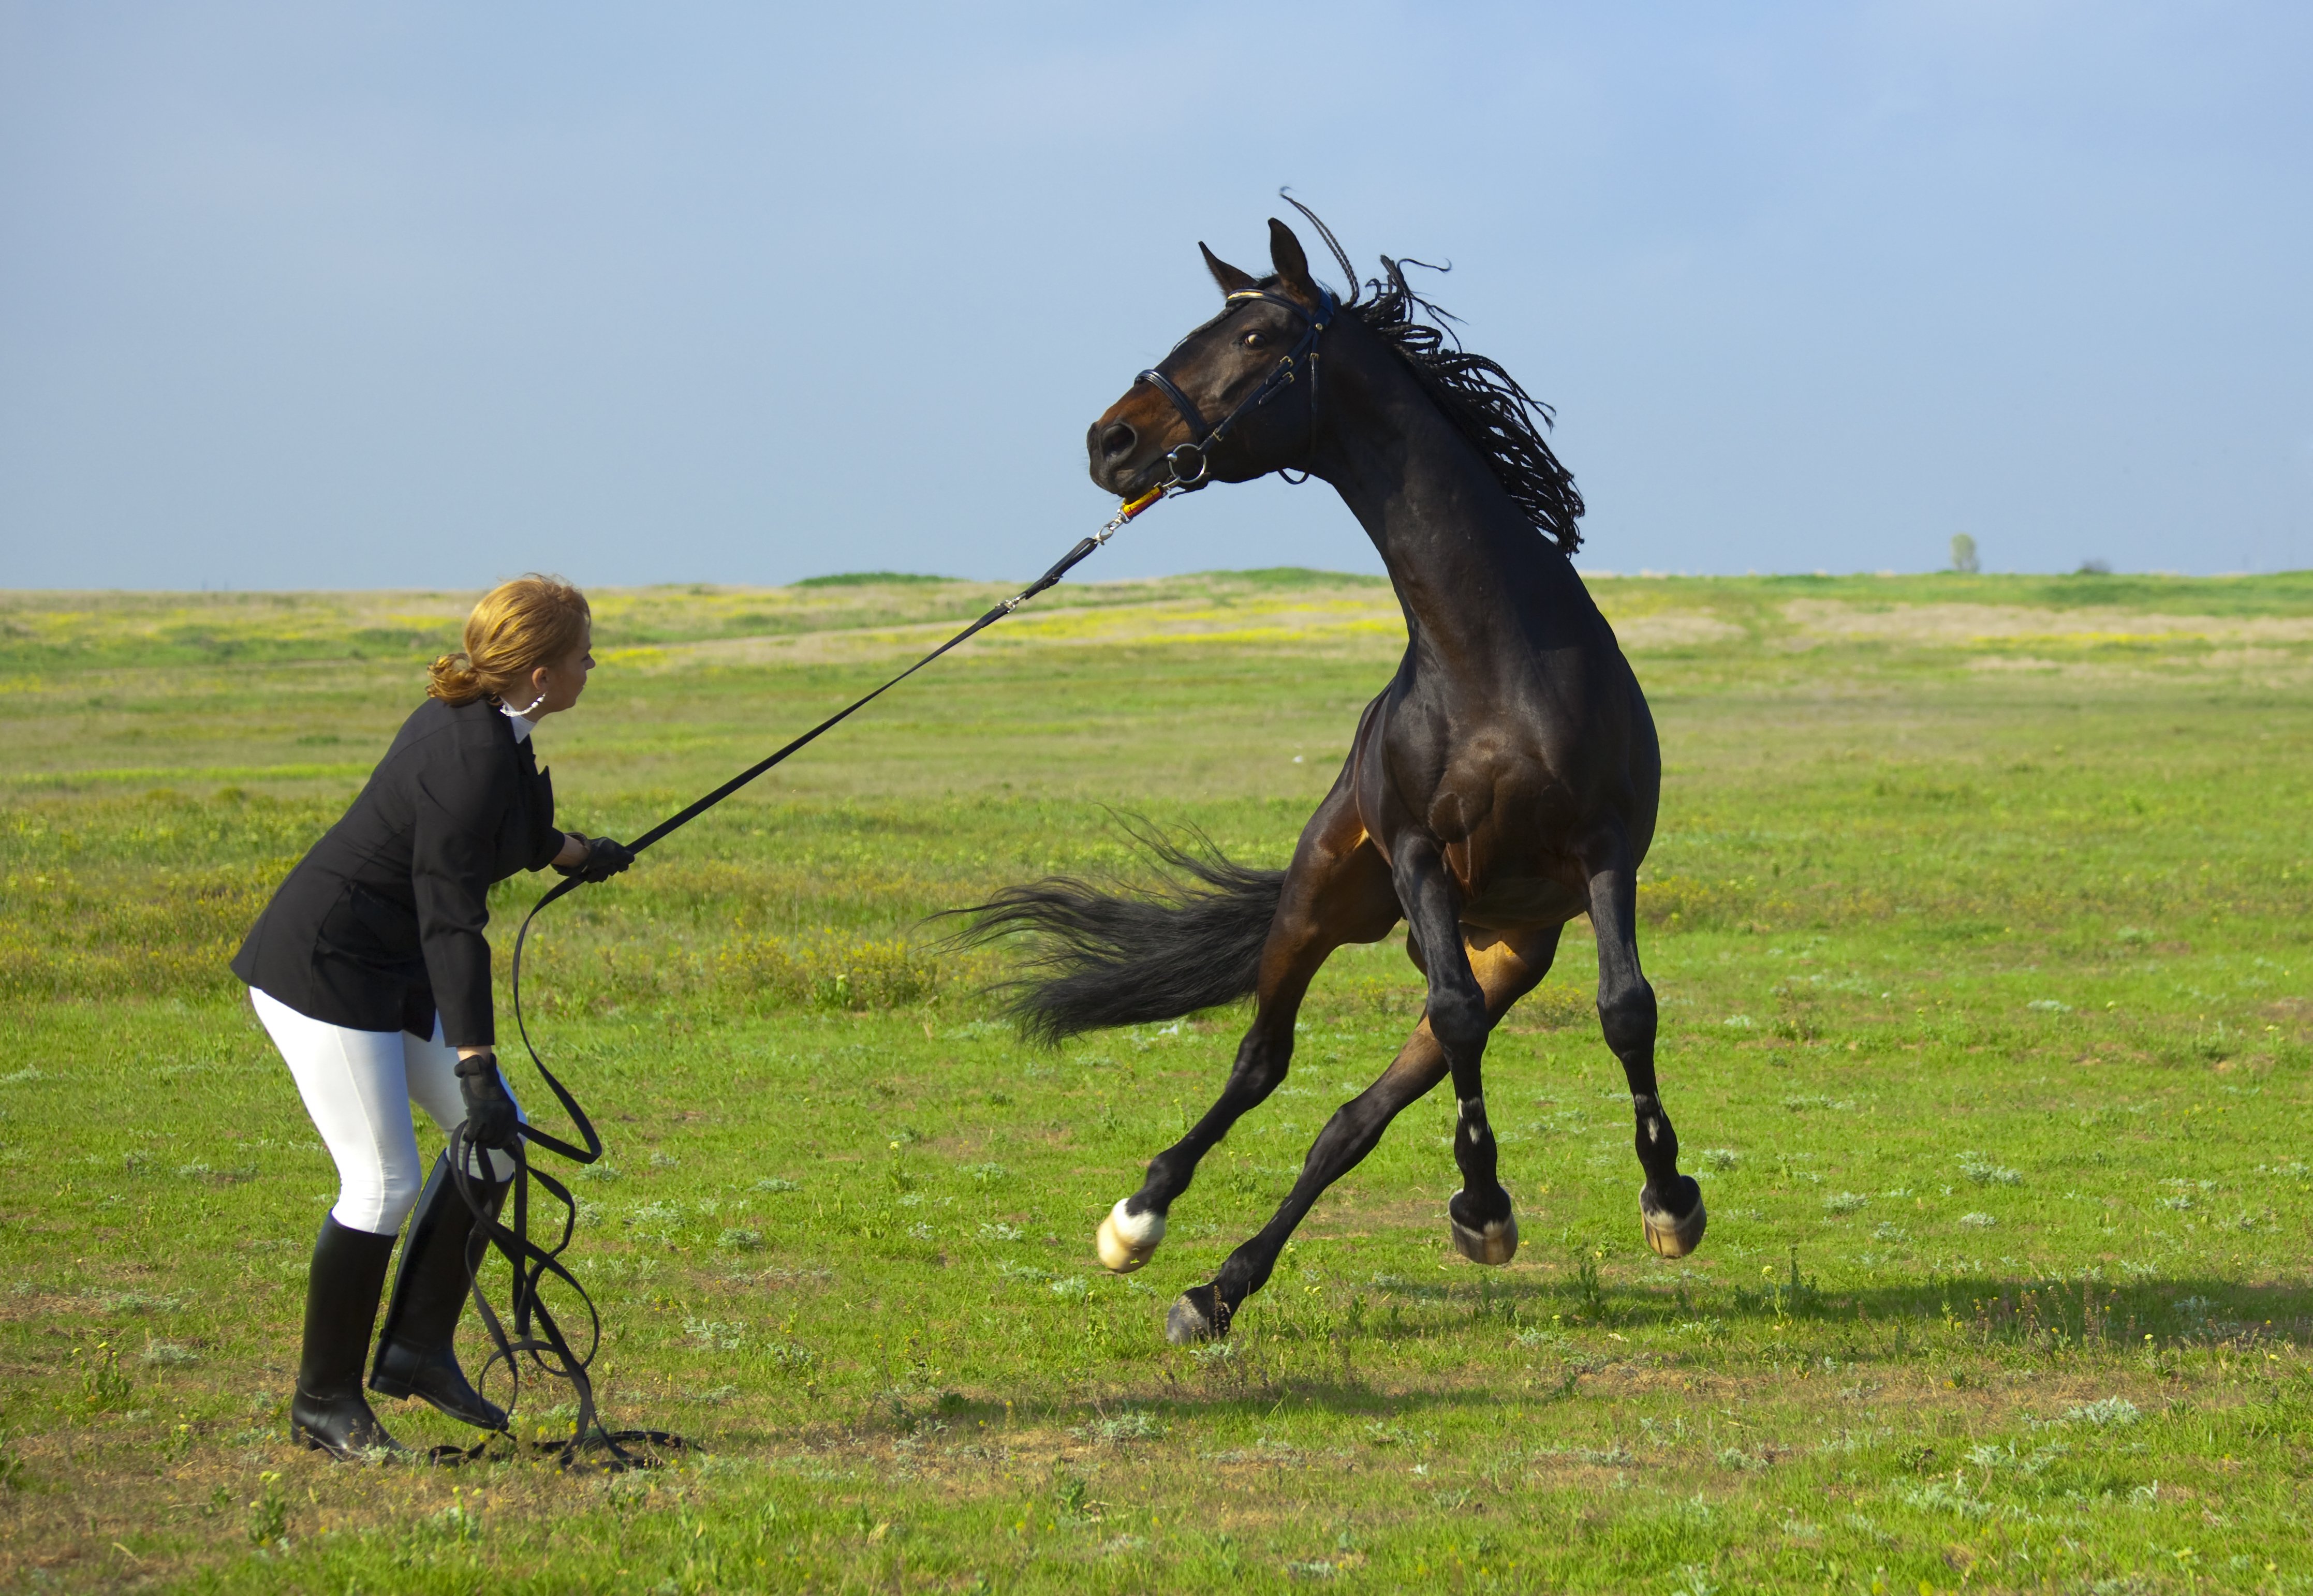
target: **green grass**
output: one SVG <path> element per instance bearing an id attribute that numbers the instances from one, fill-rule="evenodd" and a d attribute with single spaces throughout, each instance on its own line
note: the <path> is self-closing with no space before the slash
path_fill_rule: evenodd
<path id="1" fill-rule="evenodd" d="M 1151 1267 L 1122 1280 L 1096 1268 L 1092 1226 L 1218 1086 L 1242 1018 L 1228 1013 L 1025 1051 L 978 994 L 997 966 L 945 950 L 922 916 L 1040 871 L 1133 868 L 1104 805 L 1200 826 L 1246 860 L 1281 861 L 1395 652 L 1386 587 L 1315 572 L 1263 572 L 1061 589 L 541 925 L 536 1028 L 611 1143 L 573 1251 L 608 1321 L 599 1372 L 613 1420 L 679 1429 L 705 1454 L 647 1475 L 570 1479 L 527 1460 L 455 1471 L 336 1468 L 282 1443 L 306 1250 L 335 1179 L 223 960 L 276 880 L 360 785 L 471 595 L 0 595 L 0 1577 L 20 1587 L 296 1590 L 1174 1589 L 2301 1591 L 2313 1587 L 2302 1496 L 2313 1406 L 2306 1118 L 2313 1051 L 2304 897 L 2313 869 L 2313 578 L 1599 580 L 1664 728 L 1665 820 L 1641 889 L 1667 1099 L 1712 1209 L 1703 1250 L 1671 1266 L 1642 1250 L 1626 1099 L 1590 1013 L 1587 938 L 1496 1037 L 1488 1088 L 1526 1246 L 1507 1270 L 1475 1269 L 1445 1246 L 1450 1103 L 1424 1101 L 1317 1210 L 1222 1350 L 1165 1346 L 1162 1308 L 1267 1216 L 1327 1113 L 1380 1069 L 1419 1011 L 1419 985 L 1395 941 L 1337 957 L 1310 1000 L 1292 1080 L 1210 1158 Z M 858 692 L 999 590 L 918 581 L 601 594 L 602 670 L 584 706 L 541 733 L 570 823 L 630 835 Z M 453 1440 L 448 1424 L 385 1403 L 405 1441 Z M 500 955 L 537 882 L 500 893 Z M 524 1405 L 531 1434 L 568 1420 L 540 1390 Z"/>

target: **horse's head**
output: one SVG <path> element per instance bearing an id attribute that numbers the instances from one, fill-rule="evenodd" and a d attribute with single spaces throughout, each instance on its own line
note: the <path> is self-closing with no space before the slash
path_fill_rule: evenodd
<path id="1" fill-rule="evenodd" d="M 1226 298 L 1222 313 L 1190 333 L 1092 425 L 1086 435 L 1091 477 L 1104 489 L 1130 500 L 1172 479 L 1193 487 L 1209 480 L 1244 481 L 1280 469 L 1306 469 L 1314 435 L 1318 340 L 1324 326 L 1336 312 L 1335 302 L 1315 282 L 1302 245 L 1284 223 L 1270 220 L 1273 276 L 1260 280 L 1200 247 L 1208 268 Z"/>

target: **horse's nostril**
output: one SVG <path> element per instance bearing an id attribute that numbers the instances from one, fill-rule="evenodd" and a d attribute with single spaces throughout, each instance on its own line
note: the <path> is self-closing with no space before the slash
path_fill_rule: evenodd
<path id="1" fill-rule="evenodd" d="M 1113 460 L 1130 453 L 1138 443 L 1137 433 L 1130 425 L 1118 421 L 1104 429 L 1101 435 L 1101 446 L 1104 456 Z"/>

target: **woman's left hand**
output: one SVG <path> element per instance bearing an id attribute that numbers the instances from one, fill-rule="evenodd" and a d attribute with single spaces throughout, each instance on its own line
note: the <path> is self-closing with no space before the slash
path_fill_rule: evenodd
<path id="1" fill-rule="evenodd" d="M 581 844 L 584 850 L 574 862 L 565 863 L 568 848 L 554 861 L 554 867 L 564 875 L 576 876 L 590 883 L 604 881 L 629 868 L 635 861 L 635 854 L 623 845 L 608 837 L 586 839 L 571 833 L 573 840 Z"/>
<path id="2" fill-rule="evenodd" d="M 467 1113 L 467 1130 L 474 1144 L 491 1149 L 510 1147 L 521 1131 L 518 1110 L 502 1079 L 494 1053 L 484 1051 L 462 1056 L 455 1070 Z"/>

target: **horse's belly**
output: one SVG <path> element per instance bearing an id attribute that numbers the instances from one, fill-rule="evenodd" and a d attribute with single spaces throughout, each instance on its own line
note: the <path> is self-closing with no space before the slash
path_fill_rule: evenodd
<path id="1" fill-rule="evenodd" d="M 1492 883 L 1464 905 L 1461 917 L 1465 926 L 1504 931 L 1539 925 L 1561 924 L 1583 911 L 1586 906 L 1581 896 L 1564 883 L 1540 877 L 1523 877 Z"/>

